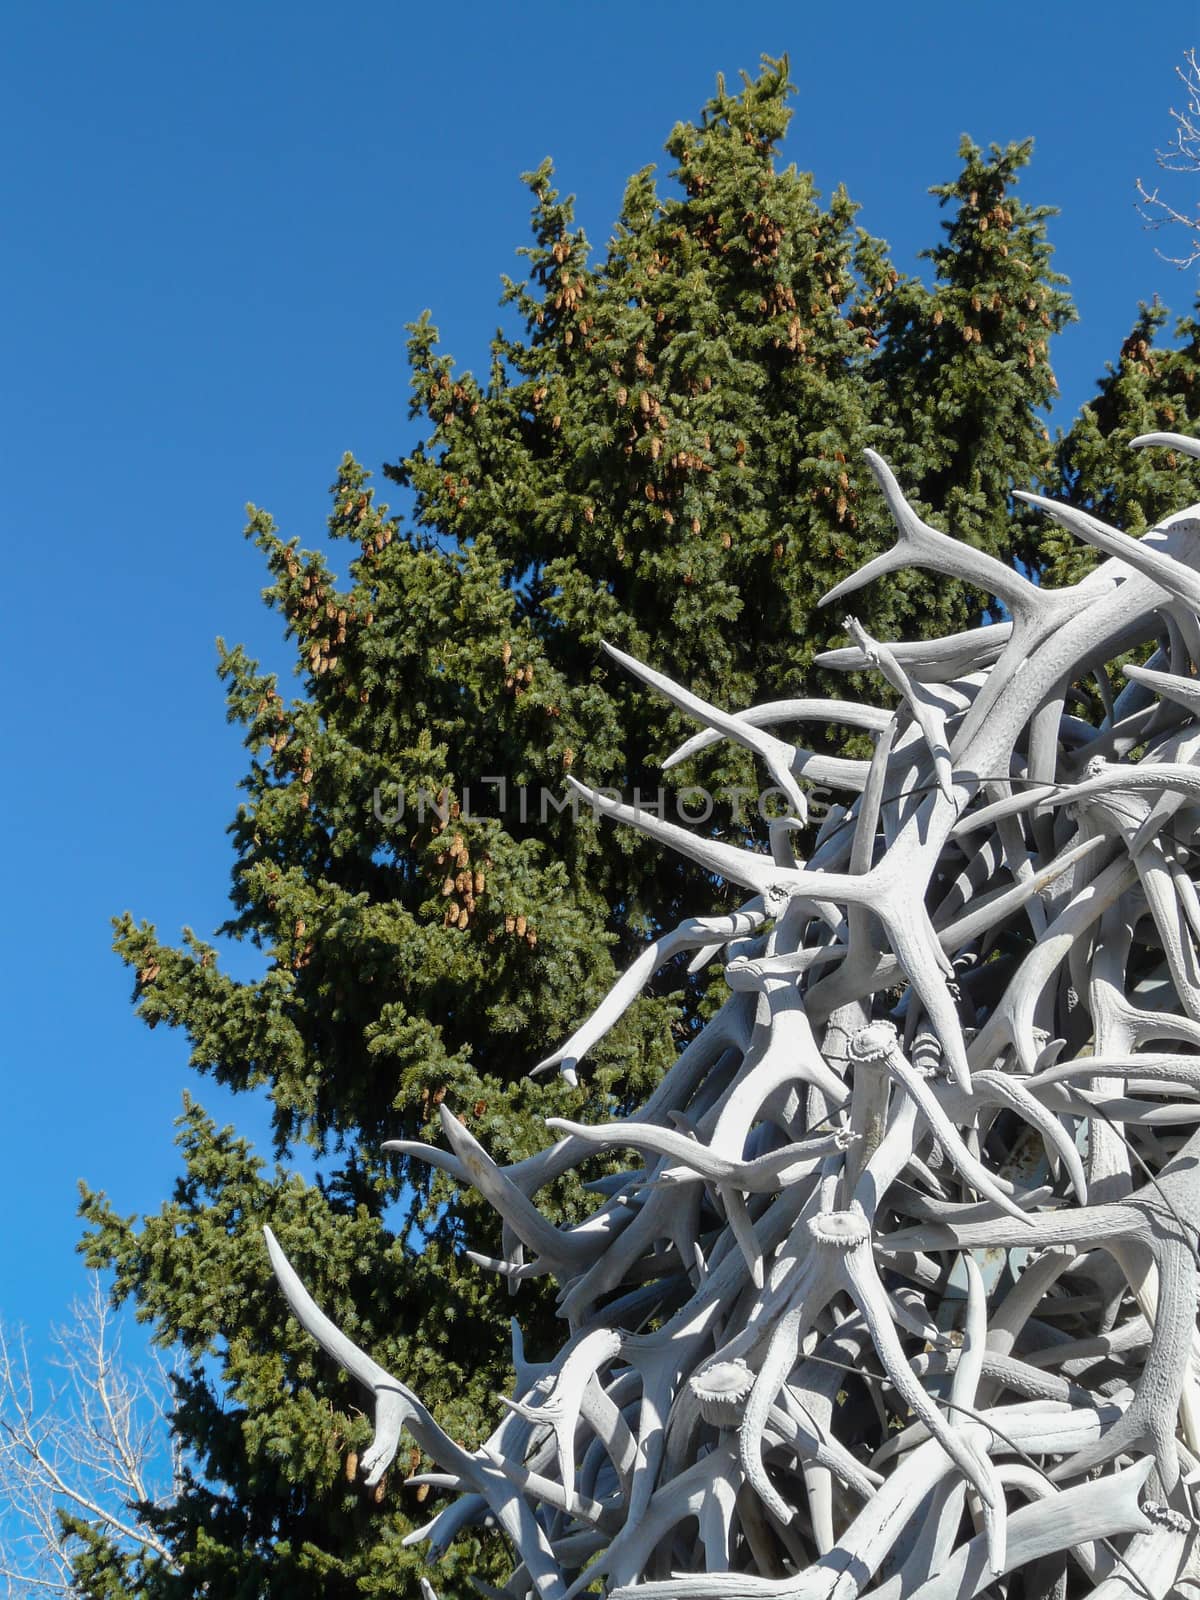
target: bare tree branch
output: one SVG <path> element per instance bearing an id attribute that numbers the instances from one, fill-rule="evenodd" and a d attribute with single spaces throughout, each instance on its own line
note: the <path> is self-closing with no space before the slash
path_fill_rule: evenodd
<path id="1" fill-rule="evenodd" d="M 92 1274 L 88 1296 L 72 1305 L 71 1321 L 51 1334 L 55 1353 L 50 1364 L 61 1376 L 38 1395 L 23 1331 L 0 1331 L 0 1590 L 10 1600 L 31 1595 L 66 1596 L 72 1593 L 72 1537 L 64 1534 L 60 1512 L 79 1517 L 128 1553 L 155 1556 L 174 1568 L 173 1556 L 146 1520 L 146 1511 L 171 1503 L 180 1477 L 180 1461 L 167 1419 L 171 1393 L 168 1372 L 156 1357 L 140 1368 L 122 1362 L 114 1316 L 98 1277 Z"/>
<path id="2" fill-rule="evenodd" d="M 1167 148 L 1156 152 L 1158 167 L 1165 172 L 1195 174 L 1200 171 L 1200 69 L 1196 48 L 1185 51 L 1185 65 L 1175 70 L 1186 91 L 1186 110 L 1171 108 L 1171 116 L 1175 125 L 1172 141 Z M 1137 184 L 1140 213 L 1149 227 L 1157 229 L 1168 225 L 1182 228 L 1190 236 L 1186 255 L 1172 256 L 1159 251 L 1162 258 L 1182 268 L 1188 268 L 1200 259 L 1200 202 L 1190 212 L 1182 211 L 1161 196 L 1159 184 L 1150 191 L 1139 177 Z"/>

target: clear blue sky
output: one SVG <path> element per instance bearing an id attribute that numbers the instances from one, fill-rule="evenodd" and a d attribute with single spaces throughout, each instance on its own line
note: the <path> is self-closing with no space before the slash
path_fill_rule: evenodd
<path id="1" fill-rule="evenodd" d="M 309 545 L 320 539 L 334 465 L 347 447 L 375 469 L 409 440 L 403 324 L 430 306 L 452 353 L 478 369 L 495 323 L 499 273 L 517 271 L 528 206 L 517 175 L 551 153 L 594 243 L 604 244 L 628 173 L 658 158 L 672 122 L 697 114 L 715 78 L 787 50 L 800 91 L 786 153 L 828 190 L 841 179 L 906 269 L 938 233 L 928 185 L 955 175 L 957 139 L 1038 141 L 1024 193 L 1063 210 L 1052 232 L 1083 317 L 1056 350 L 1065 414 L 1081 403 L 1151 294 L 1185 310 L 1196 284 L 1160 262 L 1133 209 L 1134 185 L 1168 135 L 1176 62 L 1200 36 L 1198 6 L 1166 0 L 1138 27 L 1125 4 L 795 4 L 655 3 L 394 5 L 26 3 L 7 11 L 0 88 L 4 140 L 3 499 L 9 596 L 4 658 L 13 671 L 5 802 L 10 905 L 4 926 L 4 1157 L 0 1169 L 0 1315 L 42 1328 L 80 1287 L 74 1181 L 84 1174 L 126 1211 L 155 1209 L 177 1171 L 171 1130 L 184 1088 L 252 1133 L 265 1121 L 188 1072 L 184 1038 L 135 1020 L 128 977 L 109 951 L 109 916 L 127 907 L 173 936 L 185 922 L 208 935 L 223 918 L 231 858 L 225 834 L 244 761 L 213 673 L 217 633 L 281 664 L 277 628 L 258 600 L 263 575 L 240 530 L 251 498 Z"/>

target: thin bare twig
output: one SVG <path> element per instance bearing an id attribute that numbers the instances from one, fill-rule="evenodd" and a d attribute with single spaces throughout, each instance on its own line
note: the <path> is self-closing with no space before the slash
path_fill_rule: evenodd
<path id="1" fill-rule="evenodd" d="M 128 1553 L 155 1557 L 174 1569 L 174 1557 L 146 1520 L 146 1510 L 170 1504 L 178 1485 L 180 1464 L 168 1423 L 170 1388 L 168 1371 L 155 1357 L 139 1368 L 122 1360 L 118 1328 L 98 1277 L 92 1276 L 87 1297 L 71 1306 L 71 1321 L 51 1333 L 54 1354 L 47 1363 L 60 1377 L 37 1392 L 24 1332 L 0 1329 L 0 1582 L 7 1597 L 36 1594 L 67 1596 L 72 1592 L 73 1539 L 63 1531 L 62 1514 L 80 1517 Z"/>
<path id="2" fill-rule="evenodd" d="M 1166 172 L 1194 174 L 1200 171 L 1200 69 L 1196 48 L 1185 51 L 1185 66 L 1175 69 L 1187 93 L 1186 110 L 1171 108 L 1171 116 L 1175 125 L 1172 141 L 1167 149 L 1155 152 L 1158 167 Z M 1191 211 L 1182 211 L 1162 197 L 1159 184 L 1151 190 L 1138 178 L 1139 211 L 1148 226 L 1155 229 L 1170 225 L 1184 229 L 1190 236 L 1187 255 L 1174 256 L 1156 252 L 1165 260 L 1185 270 L 1200 259 L 1200 203 Z"/>

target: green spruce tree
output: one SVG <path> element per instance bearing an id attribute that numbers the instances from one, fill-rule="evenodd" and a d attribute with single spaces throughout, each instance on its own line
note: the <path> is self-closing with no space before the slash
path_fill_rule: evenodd
<path id="1" fill-rule="evenodd" d="M 1033 519 L 1014 522 L 1009 489 L 1051 480 L 1055 456 L 1044 416 L 1058 390 L 1049 359 L 1049 341 L 1075 317 L 1062 277 L 1050 269 L 1052 250 L 1045 231 L 1051 208 L 1027 206 L 1014 192 L 1019 174 L 1031 158 L 1032 141 L 992 149 L 987 157 L 965 136 L 958 151 L 963 165 L 957 180 L 931 190 L 950 215 L 942 221 L 943 242 L 923 254 L 935 267 L 932 287 L 912 279 L 890 296 L 881 323 L 882 345 L 874 370 L 900 436 L 895 466 L 937 525 L 977 547 L 999 550 L 1031 567 L 1038 562 L 1040 527 Z"/>
<path id="2" fill-rule="evenodd" d="M 268 1222 L 327 1312 L 426 1399 L 450 1433 L 473 1445 L 489 1432 L 508 1381 L 508 1314 L 518 1310 L 535 1354 L 562 1329 L 536 1278 L 511 1303 L 503 1282 L 462 1255 L 502 1253 L 490 1209 L 420 1163 L 381 1152 L 388 1138 L 439 1140 L 438 1105 L 449 1105 L 500 1162 L 540 1148 L 547 1113 L 596 1119 L 642 1098 L 708 1004 L 704 982 L 667 970 L 583 1066 L 580 1088 L 526 1074 L 563 1041 L 655 929 L 720 901 L 718 887 L 630 838 L 541 802 L 570 773 L 653 797 L 663 779 L 655 763 L 690 729 L 599 653 L 606 638 L 731 708 L 821 683 L 812 660 L 842 629 L 817 598 L 893 537 L 861 455 L 872 444 L 896 462 L 905 486 L 965 538 L 1007 556 L 1009 489 L 1052 472 L 1043 414 L 1053 389 L 1048 346 L 1071 310 L 1050 265 L 1044 211 L 1024 208 L 1012 193 L 1029 148 L 963 152 L 960 178 L 935 192 L 953 209 L 931 288 L 900 278 L 842 190 L 824 205 L 809 176 L 778 160 L 788 118 L 787 62 L 770 62 L 734 95 L 721 83 L 698 123 L 677 125 L 668 142 L 676 188 L 660 197 L 648 168 L 631 179 L 612 245 L 595 261 L 546 164 L 535 172 L 528 279 L 504 286 L 511 328 L 496 338 L 486 383 L 455 369 L 426 318 L 411 329 L 412 411 L 428 434 L 387 471 L 414 499 L 410 524 L 391 516 L 351 458 L 338 469 L 326 551 L 304 551 L 256 511 L 249 526 L 271 574 L 267 598 L 294 640 L 300 687 L 291 697 L 240 648 L 221 651 L 229 715 L 244 728 L 250 761 L 237 822 L 231 935 L 262 952 L 262 977 L 236 982 L 214 945 L 189 934 L 175 947 L 128 915 L 117 923 L 116 949 L 135 973 L 139 1014 L 185 1031 L 198 1073 L 271 1095 L 278 1160 L 311 1145 L 321 1176 L 311 1184 L 264 1160 L 190 1101 L 181 1122 L 182 1176 L 158 1214 L 125 1219 L 97 1191 L 84 1193 L 88 1257 L 186 1361 L 174 1426 L 190 1465 L 182 1496 L 158 1521 L 177 1566 L 120 1563 L 92 1540 L 80 1569 L 80 1593 L 99 1595 L 330 1598 L 412 1592 L 422 1555 L 401 1543 L 437 1501 L 403 1478 L 429 1462 L 402 1460 L 375 1496 L 353 1480 L 369 1430 L 358 1395 L 289 1320 L 269 1276 L 259 1230 Z M 905 573 L 854 596 L 858 616 L 881 638 L 942 632 L 975 620 L 988 599 Z M 488 1547 L 466 1540 L 438 1572 L 440 1594 L 467 1594 L 467 1573 L 488 1574 Z M 724 747 L 689 773 L 716 790 L 759 781 L 750 762 Z M 567 1182 L 542 1200 L 563 1219 L 584 1215 L 590 1198 Z M 720 803 L 711 825 L 753 833 L 757 819 Z"/>
<path id="3" fill-rule="evenodd" d="M 1163 449 L 1131 451 L 1130 440 L 1143 434 L 1167 432 L 1194 436 L 1200 433 L 1200 326 L 1193 315 L 1178 322 L 1175 347 L 1162 348 L 1157 342 L 1170 316 L 1159 303 L 1142 307 L 1115 364 L 1110 364 L 1097 394 L 1058 444 L 1058 467 L 1063 490 L 1072 503 L 1137 537 L 1162 517 L 1200 498 L 1200 462 Z M 1084 575 L 1095 563 L 1096 551 L 1048 529 L 1043 540 L 1043 563 L 1048 583 L 1065 583 Z"/>

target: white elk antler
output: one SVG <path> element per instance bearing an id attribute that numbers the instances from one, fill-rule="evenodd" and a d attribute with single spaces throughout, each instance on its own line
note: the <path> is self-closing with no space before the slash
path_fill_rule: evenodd
<path id="1" fill-rule="evenodd" d="M 1200 1453 L 1200 1348 L 1196 1330 L 1200 1192 L 1200 506 L 1182 510 L 1139 539 L 1035 494 L 1021 496 L 1109 558 L 1076 586 L 1052 591 L 926 524 L 876 455 L 869 463 L 897 526 L 897 542 L 825 597 L 832 601 L 907 565 L 966 582 L 999 599 L 1011 619 L 931 642 L 883 644 L 850 620 L 851 646 L 819 658 L 829 668 L 877 671 L 899 699 L 895 710 L 819 698 L 783 699 L 730 713 L 615 648 L 608 654 L 702 727 L 666 765 L 730 739 L 755 756 L 792 811 L 762 851 L 675 823 L 575 782 L 574 796 L 747 893 L 742 905 L 659 932 L 588 1019 L 537 1065 L 571 1075 L 668 961 L 723 962 L 729 994 L 642 1106 L 593 1125 L 549 1118 L 559 1142 L 506 1168 L 443 1106 L 444 1149 L 401 1140 L 389 1147 L 475 1187 L 503 1219 L 504 1260 L 476 1257 L 511 1279 L 552 1274 L 567 1331 L 553 1358 L 530 1365 L 515 1334 L 516 1389 L 490 1440 L 475 1454 L 454 1445 L 413 1393 L 320 1312 L 268 1231 L 270 1261 L 299 1323 L 375 1397 L 376 1437 L 362 1468 L 376 1482 L 406 1428 L 442 1469 L 420 1481 L 460 1494 L 417 1534 L 438 1554 L 468 1528 L 498 1525 L 515 1554 L 507 1599 L 567 1600 L 598 1588 L 616 1600 L 956 1600 L 980 1593 L 1162 1600 L 1200 1587 L 1191 1562 Z M 630 1152 L 628 1168 L 585 1185 L 600 1198 L 586 1221 L 558 1227 L 538 1210 L 537 1191 L 604 1148 Z M 784 739 L 786 725 L 839 720 L 875 740 L 871 761 L 827 757 Z M 811 778 L 843 792 L 802 862 L 793 853 Z M 1200 457 L 1200 442 L 1154 433 L 1133 442 Z M 1118 694 L 1112 661 L 1136 652 Z"/>

